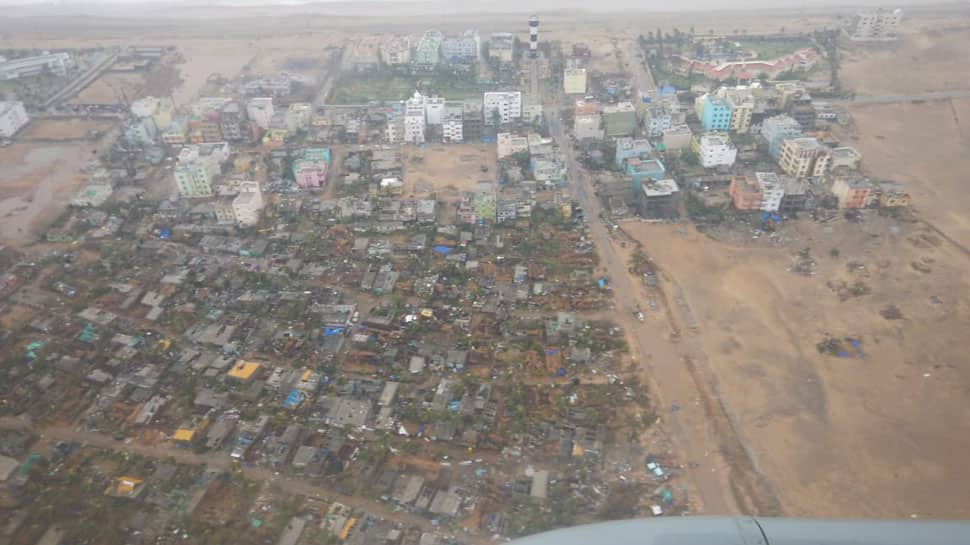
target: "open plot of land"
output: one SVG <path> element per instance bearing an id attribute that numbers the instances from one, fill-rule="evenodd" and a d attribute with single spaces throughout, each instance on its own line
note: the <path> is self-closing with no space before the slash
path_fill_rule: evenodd
<path id="1" fill-rule="evenodd" d="M 966 177 L 970 167 L 970 98 L 941 102 L 862 106 L 851 109 L 855 126 L 850 129 L 849 143 L 859 149 L 863 155 L 865 168 L 876 178 L 897 180 L 904 183 L 907 191 L 912 195 L 914 204 L 924 218 L 964 246 L 970 247 L 970 199 L 966 191 Z"/>
<path id="2" fill-rule="evenodd" d="M 821 225 L 805 221 L 786 225 L 787 236 L 798 240 L 794 248 L 741 248 L 728 246 L 681 226 L 624 225 L 660 267 L 663 278 L 681 288 L 700 329 L 683 340 L 716 374 L 718 393 L 757 466 L 779 492 L 786 514 L 803 516 L 967 518 L 970 514 L 970 476 L 963 469 L 970 442 L 966 427 L 970 414 L 964 395 L 970 383 L 970 369 L 964 356 L 965 325 L 970 317 L 970 285 L 966 255 L 920 224 L 905 224 L 872 215 L 861 224 Z M 847 358 L 820 354 L 816 344 L 828 335 L 861 339 L 864 358 Z M 813 277 L 788 273 L 793 253 L 807 246 L 819 264 Z M 861 281 L 870 293 L 842 301 L 836 292 L 839 285 Z M 889 320 L 879 314 L 893 304 L 902 318 Z M 847 267 L 854 260 L 866 268 Z M 839 249 L 838 257 L 832 257 L 831 248 Z"/>
<path id="3" fill-rule="evenodd" d="M 384 74 L 379 73 L 369 74 L 343 73 L 336 81 L 327 102 L 334 104 L 365 104 L 369 102 L 397 102 L 410 97 L 416 89 L 425 94 L 441 96 L 450 100 L 462 100 L 466 98 L 478 97 L 487 89 L 476 82 L 473 75 L 462 75 L 442 74 L 419 76 Z"/>
<path id="4" fill-rule="evenodd" d="M 403 156 L 405 189 L 403 194 L 408 197 L 424 198 L 436 192 L 438 200 L 451 201 L 458 200 L 461 191 L 474 191 L 480 181 L 494 182 L 497 159 L 493 146 L 475 144 L 445 145 L 435 145 L 424 148 L 414 147 L 404 148 Z M 488 168 L 487 173 L 480 170 L 483 165 Z"/>
<path id="5" fill-rule="evenodd" d="M 78 104 L 122 104 L 133 101 L 142 96 L 145 82 L 144 75 L 137 73 L 107 73 L 98 78 L 88 86 L 79 92 L 69 103 Z"/>
<path id="6" fill-rule="evenodd" d="M 843 51 L 843 60 L 840 76 L 847 87 L 861 95 L 900 94 L 912 94 L 932 91 L 961 90 L 970 90 L 970 56 L 966 55 L 970 47 L 970 28 L 963 28 L 940 30 L 940 26 L 913 31 L 902 35 L 897 43 L 862 45 L 853 44 Z"/>
<path id="7" fill-rule="evenodd" d="M 70 119 L 37 119 L 32 121 L 18 138 L 26 140 L 73 140 L 89 138 L 92 131 L 104 132 L 112 126 L 113 122 L 108 120 L 87 120 L 79 118 Z"/>
<path id="8" fill-rule="evenodd" d="M 758 59 L 762 59 L 769 60 L 793 53 L 797 50 L 812 47 L 812 43 L 809 39 L 800 37 L 790 37 L 792 38 L 770 39 L 743 38 L 737 42 L 743 47 L 755 53 Z"/>
<path id="9" fill-rule="evenodd" d="M 90 160 L 94 146 L 84 141 L 65 144 L 44 145 L 17 143 L 9 147 L 0 149 L 0 228 L 0 240 L 5 244 L 21 245 L 31 242 L 45 230 L 60 214 L 62 210 L 74 195 L 83 179 L 83 174 L 78 170 Z"/>

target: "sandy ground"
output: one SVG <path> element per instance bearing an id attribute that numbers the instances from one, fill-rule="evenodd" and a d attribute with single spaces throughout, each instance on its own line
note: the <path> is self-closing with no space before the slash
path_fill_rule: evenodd
<path id="1" fill-rule="evenodd" d="M 76 104 L 123 104 L 134 101 L 144 95 L 145 78 L 143 74 L 135 73 L 106 73 L 97 79 L 81 91 L 67 103 Z"/>
<path id="2" fill-rule="evenodd" d="M 56 144 L 38 144 L 16 143 L 9 147 L 0 149 L 0 225 L 0 243 L 20 246 L 32 242 L 42 235 L 47 226 L 54 221 L 74 195 L 84 178 L 80 170 L 91 158 L 95 145 L 86 141 Z"/>
<path id="3" fill-rule="evenodd" d="M 493 145 L 469 144 L 459 145 L 431 145 L 423 149 L 411 146 L 403 147 L 404 179 L 405 186 L 403 194 L 407 197 L 423 198 L 435 192 L 439 201 L 458 201 L 460 192 L 476 190 L 479 181 L 495 182 L 497 157 Z M 488 166 L 488 172 L 481 172 L 480 165 Z"/>
<path id="4" fill-rule="evenodd" d="M 970 198 L 966 190 L 966 175 L 970 168 L 970 99 L 940 102 L 855 107 L 852 112 L 854 123 L 847 142 L 861 150 L 865 170 L 875 178 L 896 180 L 904 183 L 921 215 L 965 247 L 970 247 Z"/>
<path id="5" fill-rule="evenodd" d="M 964 401 L 970 382 L 970 369 L 965 364 L 965 325 L 970 317 L 970 281 L 966 256 L 922 226 L 898 225 L 898 236 L 882 217 L 859 225 L 836 225 L 831 231 L 808 221 L 788 227 L 803 230 L 797 247 L 809 246 L 819 262 L 817 274 L 809 278 L 785 271 L 792 264 L 792 248 L 737 248 L 721 244 L 691 229 L 678 233 L 682 227 L 630 223 L 624 226 L 660 266 L 663 275 L 681 288 L 699 325 L 699 333 L 687 336 L 716 374 L 720 396 L 760 470 L 770 479 L 788 515 L 846 517 L 900 517 L 965 518 L 970 516 L 970 473 L 964 472 L 966 452 L 970 452 L 970 409 Z M 864 341 L 865 359 L 845 359 L 819 355 L 815 345 L 827 333 L 860 337 Z M 842 302 L 827 283 L 854 279 L 845 266 L 850 259 L 865 263 L 872 294 Z M 877 312 L 893 303 L 903 312 L 903 320 L 887 321 Z M 910 262 L 931 259 L 931 273 L 916 272 Z M 830 248 L 840 248 L 839 258 L 829 257 Z M 943 303 L 929 301 L 936 294 Z"/>
<path id="6" fill-rule="evenodd" d="M 90 119 L 73 118 L 71 119 L 35 119 L 18 135 L 18 139 L 28 140 L 43 139 L 50 139 L 54 140 L 63 139 L 85 139 L 90 131 L 106 131 L 113 125 L 113 121 Z"/>
<path id="7" fill-rule="evenodd" d="M 901 36 L 899 43 L 864 45 L 851 44 L 846 48 L 840 74 L 846 86 L 860 95 L 907 94 L 934 91 L 970 89 L 970 57 L 966 54 L 970 46 L 970 27 L 965 26 L 948 29 L 935 25 L 930 27 L 910 28 Z"/>

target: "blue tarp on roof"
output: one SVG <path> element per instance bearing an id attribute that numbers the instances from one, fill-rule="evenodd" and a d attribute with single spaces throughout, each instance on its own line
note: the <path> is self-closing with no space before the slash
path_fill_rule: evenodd
<path id="1" fill-rule="evenodd" d="M 302 403 L 303 399 L 303 394 L 301 391 L 294 389 L 290 393 L 286 400 L 285 400 L 283 404 L 285 408 L 290 409 L 296 408 Z"/>
<path id="2" fill-rule="evenodd" d="M 442 254 L 447 255 L 451 253 L 453 249 L 450 247 L 439 245 L 440 246 L 435 246 L 433 249 L 434 252 Z"/>
<path id="3" fill-rule="evenodd" d="M 557 354 L 558 352 L 559 351 L 555 348 L 550 348 L 546 350 L 546 355 L 553 356 Z"/>
<path id="4" fill-rule="evenodd" d="M 324 330 L 324 336 L 331 336 L 340 334 L 343 332 L 343 328 L 337 327 L 325 327 Z"/>
<path id="5" fill-rule="evenodd" d="M 160 238 L 164 240 L 164 239 L 168 239 L 171 235 L 171 231 L 167 228 L 163 228 L 160 233 Z"/>

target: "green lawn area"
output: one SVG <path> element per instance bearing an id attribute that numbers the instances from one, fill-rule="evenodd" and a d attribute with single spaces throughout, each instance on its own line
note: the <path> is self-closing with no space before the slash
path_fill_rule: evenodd
<path id="1" fill-rule="evenodd" d="M 478 96 L 484 91 L 488 89 L 476 82 L 473 75 L 438 74 L 414 76 L 390 74 L 366 74 L 342 73 L 335 83 L 327 102 L 333 104 L 361 104 L 371 102 L 395 102 L 410 97 L 416 89 L 425 94 L 442 96 L 450 100 L 459 100 Z"/>
<path id="2" fill-rule="evenodd" d="M 809 47 L 813 45 L 809 38 L 793 37 L 792 38 L 772 39 L 764 39 L 750 38 L 738 40 L 742 47 L 752 50 L 757 54 L 759 59 L 769 60 L 795 52 L 797 50 Z"/>

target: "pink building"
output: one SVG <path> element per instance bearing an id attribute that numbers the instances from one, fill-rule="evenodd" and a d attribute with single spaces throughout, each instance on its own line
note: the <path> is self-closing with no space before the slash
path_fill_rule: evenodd
<path id="1" fill-rule="evenodd" d="M 327 169 L 330 159 L 330 150 L 326 148 L 314 148 L 304 150 L 301 156 L 294 161 L 292 169 L 296 183 L 300 188 L 319 188 L 324 186 L 326 182 Z"/>

